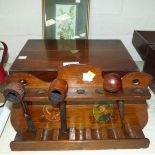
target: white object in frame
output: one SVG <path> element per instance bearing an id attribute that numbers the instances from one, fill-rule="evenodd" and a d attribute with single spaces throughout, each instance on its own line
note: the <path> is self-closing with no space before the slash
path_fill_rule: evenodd
<path id="1" fill-rule="evenodd" d="M 56 20 L 61 21 L 65 21 L 69 19 L 71 19 L 71 15 L 70 17 L 67 13 L 56 17 Z"/>
<path id="2" fill-rule="evenodd" d="M 63 66 L 65 66 L 73 64 L 79 64 L 79 62 L 65 62 L 64 61 Z"/>
<path id="3" fill-rule="evenodd" d="M 94 80 L 92 79 L 96 76 L 95 75 L 93 72 L 89 71 L 87 73 L 83 73 L 83 81 L 89 81 L 90 82 Z"/>
<path id="4" fill-rule="evenodd" d="M 27 56 L 19 56 L 18 59 L 22 60 L 27 59 Z"/>
<path id="5" fill-rule="evenodd" d="M 46 25 L 47 27 L 55 24 L 57 22 L 55 20 L 51 19 L 50 19 L 46 21 Z"/>
<path id="6" fill-rule="evenodd" d="M 80 3 L 80 0 L 76 0 L 76 3 Z"/>

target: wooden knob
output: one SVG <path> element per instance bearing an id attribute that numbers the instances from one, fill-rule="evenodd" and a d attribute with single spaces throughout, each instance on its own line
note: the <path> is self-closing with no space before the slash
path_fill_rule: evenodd
<path id="1" fill-rule="evenodd" d="M 119 75 L 115 73 L 111 73 L 107 74 L 104 76 L 103 87 L 106 91 L 111 92 L 113 93 L 118 91 L 121 90 L 122 86 L 122 83 L 120 75 Z"/>
<path id="2" fill-rule="evenodd" d="M 24 89 L 23 85 L 19 82 L 12 82 L 8 84 L 5 88 L 3 93 L 6 100 L 10 101 L 14 103 L 20 103 L 22 100 L 24 96 Z"/>
<path id="3" fill-rule="evenodd" d="M 66 81 L 62 79 L 55 79 L 51 84 L 48 91 L 48 95 L 49 99 L 53 105 L 56 105 L 65 100 L 63 99 L 65 98 L 67 93 L 68 85 Z"/>

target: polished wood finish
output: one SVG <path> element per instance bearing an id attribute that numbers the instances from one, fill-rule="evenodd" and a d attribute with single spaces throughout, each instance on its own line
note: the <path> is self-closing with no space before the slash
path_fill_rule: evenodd
<path id="1" fill-rule="evenodd" d="M 103 87 L 106 91 L 113 93 L 120 91 L 122 88 L 122 83 L 121 76 L 118 74 L 114 73 L 111 73 L 107 74 L 104 76 Z"/>
<path id="2" fill-rule="evenodd" d="M 58 103 L 64 101 L 65 98 L 67 93 L 68 87 L 68 85 L 66 81 L 62 79 L 56 78 L 58 79 L 53 80 L 48 90 L 48 95 L 49 99 L 51 102 L 51 104 L 55 105 L 60 104 Z M 55 100 L 55 96 L 57 96 L 56 98 Z"/>
<path id="3" fill-rule="evenodd" d="M 58 78 L 62 78 L 63 80 L 67 81 L 68 85 L 68 90 L 67 95 L 65 99 L 65 101 L 80 101 L 78 100 L 92 101 L 104 99 L 117 100 L 134 100 L 132 99 L 137 100 L 141 99 L 145 100 L 150 98 L 150 94 L 147 88 L 147 86 L 153 77 L 149 75 L 150 74 L 139 72 L 135 72 L 129 73 L 123 76 L 122 77 L 122 87 L 124 88 L 116 93 L 110 93 L 104 90 L 103 89 L 103 82 L 104 80 L 101 75 L 102 74 L 101 69 L 88 65 L 70 65 L 65 67 L 64 67 L 59 71 Z M 26 81 L 26 86 L 25 84 L 26 92 L 24 97 L 24 101 L 49 101 L 48 96 L 48 91 L 50 86 L 50 82 L 46 82 L 41 80 L 34 76 L 26 73 L 14 73 L 9 76 L 6 81 L 9 82 L 19 81 L 23 79 Z M 88 72 L 89 70 L 95 73 L 96 75 L 91 83 L 87 81 L 83 81 L 82 78 L 82 73 Z M 85 92 L 84 94 L 80 94 L 76 92 L 79 90 L 84 90 Z M 135 79 L 137 83 L 133 83 Z M 104 91 L 100 93 L 99 92 L 99 91 Z"/>
<path id="4" fill-rule="evenodd" d="M 150 82 L 150 87 L 153 92 L 155 93 L 155 60 L 154 62 L 155 58 L 155 43 L 154 45 L 150 45 L 147 50 L 147 58 L 144 64 L 143 71 L 153 76 L 153 79 L 151 83 Z"/>
<path id="5" fill-rule="evenodd" d="M 155 31 L 134 31 L 132 42 L 137 51 L 140 55 L 143 60 L 146 60 L 147 58 L 147 49 L 149 45 L 151 45 L 155 44 Z"/>
<path id="6" fill-rule="evenodd" d="M 44 80 L 50 81 L 57 77 L 57 71 L 58 67 L 62 67 L 64 62 L 78 62 L 81 64 L 87 64 L 94 65 L 99 67 L 103 70 L 107 72 L 118 72 L 123 74 L 134 71 L 139 71 L 135 63 L 120 40 L 28 40 L 27 42 L 11 67 L 9 73 L 18 72 L 26 72 L 34 75 Z M 23 60 L 19 56 L 27 56 L 27 58 Z"/>
<path id="7" fill-rule="evenodd" d="M 59 135 L 59 132 L 54 132 L 54 129 L 50 131 L 54 133 L 51 133 L 41 140 L 40 140 L 37 133 L 34 137 L 34 135 L 31 135 L 31 140 L 30 142 L 27 138 L 26 133 L 19 133 L 16 137 L 16 141 L 11 142 L 11 146 L 12 150 L 16 151 L 17 150 L 26 151 L 30 150 L 32 151 L 37 150 L 35 151 L 52 150 L 89 150 L 110 149 L 135 149 L 139 148 L 139 146 L 142 148 L 146 148 L 149 146 L 149 142 L 150 143 L 148 139 L 143 137 L 142 131 L 139 135 L 138 129 L 139 131 L 138 127 L 133 127 L 135 128 L 130 129 L 130 133 L 127 133 L 125 137 L 122 137 L 123 133 L 120 129 L 116 128 L 112 128 L 96 129 L 92 130 L 88 128 L 87 129 L 83 131 L 83 129 L 77 129 L 71 128 L 66 137 L 71 137 L 71 139 L 67 138 L 63 140 L 61 140 L 61 135 Z M 91 133 L 88 132 L 92 132 L 88 139 L 81 139 L 81 137 L 86 137 L 86 136 Z M 107 132 L 107 138 L 105 134 L 103 133 Z M 73 137 L 76 137 L 74 141 Z M 48 133 L 50 132 L 49 130 Z M 64 139 L 64 134 L 63 137 Z"/>
<path id="8" fill-rule="evenodd" d="M 68 129 L 69 128 L 95 128 L 106 127 L 111 126 L 112 121 L 114 126 L 121 127 L 121 122 L 118 107 L 115 101 L 113 101 L 114 105 L 113 110 L 114 108 L 114 114 L 111 121 L 106 123 L 105 124 L 101 124 L 97 123 L 93 116 L 92 109 L 93 111 L 93 106 L 94 102 L 90 105 L 86 102 L 74 102 L 71 104 L 68 103 L 66 106 L 67 122 Z M 127 126 L 134 126 L 138 124 L 142 129 L 146 124 L 148 119 L 147 110 L 147 106 L 145 101 L 126 101 L 125 104 L 125 121 Z M 43 113 L 43 107 L 46 105 L 29 105 L 29 111 L 31 115 L 34 124 L 38 129 L 41 128 L 60 128 L 60 122 L 55 120 L 51 122 L 47 120 L 46 119 Z M 13 126 L 16 131 L 23 129 L 27 127 L 26 122 L 24 118 L 23 112 L 21 108 L 14 107 L 12 111 L 11 121 Z M 48 106 L 49 112 L 54 107 Z"/>
<path id="9" fill-rule="evenodd" d="M 154 58 L 155 60 L 155 31 L 135 31 L 133 35 L 133 39 L 132 40 L 133 44 L 137 51 L 140 55 L 144 62 L 143 71 L 152 75 L 153 77 L 153 79 L 151 83 L 150 82 L 150 87 L 154 93 L 155 91 L 155 63 Z"/>
<path id="10" fill-rule="evenodd" d="M 48 93 L 48 97 L 51 102 L 51 103 L 53 106 L 57 106 L 57 105 L 59 106 L 61 126 L 61 131 L 62 133 L 66 133 L 67 131 L 66 113 L 66 102 L 64 101 L 67 94 L 68 86 L 67 82 L 65 80 L 57 78 L 58 79 L 53 80 L 49 88 Z"/>
<path id="11" fill-rule="evenodd" d="M 149 146 L 149 140 L 145 136 L 142 130 L 146 125 L 148 120 L 147 105 L 146 100 L 150 98 L 150 94 L 147 87 L 152 78 L 149 74 L 139 72 L 137 67 L 123 45 L 119 40 L 88 40 L 66 41 L 62 40 L 58 41 L 46 40 L 32 40 L 28 41 L 10 69 L 10 76 L 6 79 L 6 83 L 9 83 L 24 80 L 25 95 L 22 101 L 27 103 L 30 116 L 37 131 L 33 132 L 28 131 L 28 126 L 21 105 L 14 103 L 11 115 L 11 121 L 12 125 L 17 132 L 15 139 L 10 144 L 12 150 L 65 150 L 88 149 L 92 150 L 96 149 L 127 148 L 145 148 Z M 59 106 L 55 107 L 51 105 L 48 96 L 48 91 L 54 78 L 65 80 L 68 86 L 68 90 L 65 96 L 64 101 L 67 103 L 63 107 L 66 111 L 65 119 L 57 120 L 48 120 L 43 111 L 46 107 L 48 114 L 53 110 L 58 110 Z M 104 76 L 110 72 L 119 74 L 122 82 L 122 89 L 117 92 L 113 93 L 106 91 L 103 86 Z M 96 104 L 106 104 L 110 102 L 112 109 L 112 115 L 108 121 L 104 123 L 99 123 L 94 116 L 93 109 Z M 83 73 L 87 73 L 89 71 L 93 72 L 95 76 L 91 82 L 83 80 Z M 73 65 L 63 66 L 63 62 L 74 62 L 80 62 L 80 65 Z M 27 56 L 27 60 L 19 60 L 19 56 Z M 62 131 L 62 126 L 63 122 L 65 128 L 65 132 Z M 75 53 L 75 49 L 80 51 Z M 34 68 L 31 68 L 33 63 Z M 127 63 L 124 65 L 121 63 Z"/>

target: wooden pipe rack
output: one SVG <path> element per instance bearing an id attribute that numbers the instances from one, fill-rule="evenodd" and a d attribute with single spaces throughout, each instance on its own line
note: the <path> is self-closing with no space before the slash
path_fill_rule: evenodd
<path id="1" fill-rule="evenodd" d="M 60 69 L 58 72 L 58 77 L 68 82 L 68 89 L 65 100 L 66 104 L 66 120 L 67 130 L 65 133 L 61 132 L 60 126 L 60 121 L 55 120 L 51 121 L 47 120 L 42 110 L 45 105 L 48 109 L 55 108 L 50 105 L 48 97 L 48 90 L 51 82 L 45 82 L 30 74 L 24 73 L 15 73 L 10 75 L 6 81 L 9 83 L 24 80 L 25 82 L 25 94 L 23 100 L 28 106 L 28 109 L 32 119 L 33 125 L 35 126 L 36 130 L 32 132 L 27 130 L 27 126 L 21 106 L 14 104 L 11 114 L 11 121 L 14 128 L 17 132 L 15 139 L 10 144 L 12 150 L 67 150 L 88 149 L 92 150 L 101 149 L 118 149 L 145 148 L 149 146 L 149 139 L 146 138 L 142 130 L 147 123 L 147 107 L 146 100 L 150 98 L 150 94 L 147 87 L 152 77 L 146 73 L 136 72 L 132 72 L 125 75 L 121 78 L 122 82 L 122 89 L 115 93 L 111 93 L 104 90 L 102 85 L 104 79 L 101 75 L 101 70 L 97 67 L 91 66 L 71 65 Z M 103 124 L 96 121 L 93 116 L 93 107 L 95 102 L 102 102 L 110 101 L 113 106 L 113 114 L 110 120 Z M 81 74 L 89 70 L 93 71 L 96 76 L 92 82 L 86 82 L 82 81 Z M 139 84 L 133 84 L 134 79 L 139 79 Z"/>

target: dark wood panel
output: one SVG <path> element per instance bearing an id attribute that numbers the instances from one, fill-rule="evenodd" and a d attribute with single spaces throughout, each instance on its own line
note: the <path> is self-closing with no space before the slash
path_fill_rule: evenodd
<path id="1" fill-rule="evenodd" d="M 128 139 L 110 140 L 100 140 L 82 141 L 56 141 L 58 142 L 52 141 L 34 141 L 36 142 L 30 141 L 14 141 L 10 143 L 12 150 L 17 151 L 33 151 L 54 150 L 90 150 L 109 149 L 132 149 L 143 148 L 147 148 L 149 145 L 150 141 L 146 138 L 140 139 L 140 138 L 138 139 Z"/>
<path id="2" fill-rule="evenodd" d="M 85 104 L 81 105 L 77 105 L 72 104 L 74 105 L 68 105 L 66 106 L 67 120 L 67 124 L 69 128 L 95 128 L 107 126 L 111 126 L 111 122 L 107 122 L 102 124 L 98 123 L 97 122 L 94 118 L 93 113 L 93 105 L 89 105 Z M 142 102 L 141 102 L 134 104 L 134 102 L 132 101 L 133 104 L 130 104 L 126 103 L 125 106 L 125 119 L 128 125 L 132 126 L 133 125 L 135 126 L 137 123 L 142 129 L 146 124 L 148 119 L 147 110 L 147 106 L 146 102 L 143 101 L 143 105 Z M 46 127 L 50 129 L 52 128 L 56 128 L 60 127 L 60 122 L 55 120 L 51 121 L 47 120 L 44 115 L 43 110 L 44 105 L 29 105 L 29 109 L 34 125 L 38 128 L 44 128 Z M 24 117 L 23 113 L 22 108 L 14 108 L 12 109 L 11 118 L 11 122 L 15 130 L 17 130 L 21 128 L 25 128 L 27 127 L 25 118 Z M 115 127 L 120 126 L 121 126 L 121 123 L 119 111 L 115 103 L 114 108 L 113 117 L 113 124 L 115 124 Z M 52 108 L 49 104 L 48 106 L 49 110 Z M 70 132 L 74 132 L 76 131 L 72 131 Z"/>
<path id="3" fill-rule="evenodd" d="M 134 46 L 141 57 L 144 61 L 144 65 L 143 70 L 144 72 L 148 73 L 153 76 L 153 80 L 150 84 L 150 87 L 153 92 L 155 92 L 155 63 L 154 59 L 155 61 L 155 31 L 135 31 L 133 35 L 133 37 L 132 41 Z"/>
<path id="4" fill-rule="evenodd" d="M 151 90 L 155 93 L 155 44 L 153 45 L 148 46 L 147 51 L 147 57 L 145 61 L 144 60 L 144 64 L 143 71 L 153 76 L 153 80 L 151 81 L 150 86 Z"/>
<path id="5" fill-rule="evenodd" d="M 147 54 L 147 49 L 149 45 L 155 44 L 155 31 L 134 31 L 132 42 L 137 51 L 143 60 L 146 60 Z"/>
<path id="6" fill-rule="evenodd" d="M 95 65 L 102 68 L 103 70 L 108 71 L 114 70 L 117 71 L 137 71 L 138 69 L 136 65 L 125 47 L 120 40 L 65 40 L 61 41 L 51 40 L 29 40 L 21 51 L 10 69 L 10 72 L 19 71 L 57 71 L 57 68 L 62 66 L 64 61 L 65 62 L 78 62 L 81 64 L 88 64 Z M 18 59 L 19 57 L 20 56 L 26 56 L 28 57 L 24 60 Z M 77 50 L 80 52 L 74 53 L 74 52 L 73 50 Z M 121 65 L 124 64 L 126 65 Z"/>
<path id="7" fill-rule="evenodd" d="M 65 99 L 65 101 L 95 101 L 102 100 L 133 100 L 134 97 L 134 100 L 139 100 L 150 99 L 150 93 L 148 89 L 144 88 L 138 89 L 139 88 L 131 89 L 123 89 L 123 90 L 116 93 L 111 93 L 104 91 L 103 92 L 103 94 L 99 94 L 95 91 L 98 90 L 102 90 L 104 89 L 98 87 L 96 88 L 90 88 L 87 87 L 83 88 L 69 88 L 68 91 L 67 96 Z M 27 89 L 26 92 L 24 99 L 24 101 L 49 101 L 48 96 L 48 90 L 45 90 L 45 93 L 39 94 L 40 90 L 43 90 L 40 88 L 36 89 L 30 88 L 32 89 Z M 86 92 L 83 94 L 78 94 L 77 91 L 79 90 L 83 90 Z"/>

